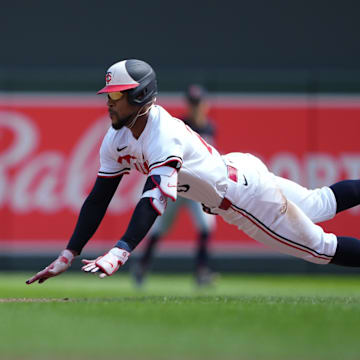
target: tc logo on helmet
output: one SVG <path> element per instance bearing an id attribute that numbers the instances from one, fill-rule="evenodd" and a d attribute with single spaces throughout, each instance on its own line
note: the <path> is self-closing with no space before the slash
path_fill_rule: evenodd
<path id="1" fill-rule="evenodd" d="M 111 72 L 107 72 L 105 78 L 106 84 L 107 84 L 111 81 L 112 77 Z"/>

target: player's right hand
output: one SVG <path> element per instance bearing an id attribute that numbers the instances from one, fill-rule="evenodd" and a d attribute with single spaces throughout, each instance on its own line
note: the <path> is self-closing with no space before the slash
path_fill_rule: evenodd
<path id="1" fill-rule="evenodd" d="M 42 283 L 48 279 L 48 278 L 56 276 L 67 270 L 71 265 L 74 258 L 74 254 L 69 250 L 65 249 L 60 254 L 57 259 L 44 269 L 31 278 L 26 281 L 26 284 L 31 284 L 37 281 L 40 283 Z"/>

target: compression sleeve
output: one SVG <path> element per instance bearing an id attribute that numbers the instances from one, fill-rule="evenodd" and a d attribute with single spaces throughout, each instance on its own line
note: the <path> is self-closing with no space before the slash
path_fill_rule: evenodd
<path id="1" fill-rule="evenodd" d="M 128 251 L 132 251 L 141 241 L 146 235 L 157 218 L 158 214 L 149 201 L 145 198 L 141 198 L 136 207 L 133 214 L 128 227 L 124 235 L 121 240 L 117 242 L 116 246 L 120 248 L 124 249 Z"/>
<path id="2" fill-rule="evenodd" d="M 94 234 L 101 222 L 104 216 L 108 206 L 120 182 L 122 175 L 121 176 L 110 178 L 97 177 L 96 181 L 92 190 L 82 206 L 75 229 L 71 237 L 66 249 L 74 251 L 80 254 L 83 248 L 89 240 Z"/>

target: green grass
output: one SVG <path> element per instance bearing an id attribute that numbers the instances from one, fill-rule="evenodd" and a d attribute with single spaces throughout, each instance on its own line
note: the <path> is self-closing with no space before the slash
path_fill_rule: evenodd
<path id="1" fill-rule="evenodd" d="M 14 301 L 0 303 L 0 359 L 97 359 L 101 358 L 147 360 L 179 359 L 264 360 L 360 359 L 360 277 L 349 276 L 221 276 L 214 287 L 204 290 L 196 289 L 190 276 L 151 276 L 144 290 L 135 290 L 128 275 L 120 273 L 111 278 L 102 280 L 83 274 L 67 273 L 41 284 L 25 285 L 26 275 L 0 273 L 0 299 L 14 299 Z M 24 302 L 24 299 L 35 299 L 31 302 Z"/>

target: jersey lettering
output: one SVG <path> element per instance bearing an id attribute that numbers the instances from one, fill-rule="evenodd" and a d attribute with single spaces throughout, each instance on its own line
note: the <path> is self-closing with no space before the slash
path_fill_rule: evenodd
<path id="1" fill-rule="evenodd" d="M 131 160 L 131 159 L 135 159 L 137 158 L 131 155 L 126 155 L 124 156 L 119 156 L 117 162 L 121 164 L 122 164 L 123 160 L 127 162 L 130 166 Z"/>
<path id="2" fill-rule="evenodd" d="M 146 175 L 149 174 L 149 168 L 147 162 L 143 162 L 142 164 L 139 162 L 135 163 L 134 164 L 134 165 L 137 171 L 139 171 L 141 173 Z"/>
<path id="3" fill-rule="evenodd" d="M 135 167 L 136 170 L 143 174 L 149 174 L 149 167 L 147 162 L 145 160 L 143 163 L 139 162 L 137 158 L 129 154 L 124 156 L 119 156 L 117 162 L 121 164 L 122 164 L 123 161 L 128 163 L 131 166 Z"/>
<path id="4" fill-rule="evenodd" d="M 184 184 L 182 185 L 178 185 L 177 190 L 179 192 L 185 192 L 189 191 L 190 187 L 188 184 Z"/>

